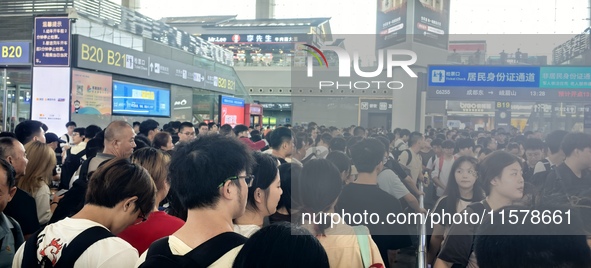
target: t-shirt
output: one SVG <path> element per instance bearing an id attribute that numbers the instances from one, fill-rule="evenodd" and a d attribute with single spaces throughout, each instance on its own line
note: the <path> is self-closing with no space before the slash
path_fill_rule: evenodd
<path id="1" fill-rule="evenodd" d="M 145 222 L 135 225 L 131 225 L 118 235 L 120 237 L 129 243 L 140 252 L 146 251 L 153 242 L 161 238 L 171 235 L 183 226 L 185 222 L 179 218 L 169 215 L 165 212 L 161 211 L 151 213 Z"/>
<path id="2" fill-rule="evenodd" d="M 455 266 L 462 267 L 476 268 L 478 267 L 475 255 L 472 250 L 473 246 L 473 239 L 479 224 L 470 224 L 468 221 L 468 224 L 452 224 L 450 228 L 447 236 L 442 245 L 438 258 L 447 262 L 453 263 Z M 492 210 L 486 201 L 482 201 L 486 211 Z M 464 210 L 470 214 L 475 212 L 469 206 Z"/>
<path id="3" fill-rule="evenodd" d="M 408 147 L 407 143 L 402 140 L 403 139 L 399 139 L 395 141 L 394 146 L 395 150 L 402 151 L 408 149 Z"/>
<path id="4" fill-rule="evenodd" d="M 434 162 L 434 168 L 432 173 L 432 177 L 438 177 L 444 186 L 447 186 L 448 181 L 451 171 L 452 166 L 455 161 L 455 156 L 450 159 L 445 159 L 445 157 L 441 166 L 441 171 L 439 165 L 440 161 L 439 157 L 437 157 Z M 436 191 L 436 195 L 439 197 L 443 195 L 444 191 L 444 189 L 437 187 Z"/>
<path id="5" fill-rule="evenodd" d="M 344 187 L 337 204 L 336 213 L 346 213 L 363 215 L 364 211 L 370 215 L 373 213 L 379 214 L 380 220 L 385 220 L 389 213 L 403 213 L 402 208 L 398 199 L 379 188 L 378 185 L 368 185 L 364 184 L 350 183 Z M 393 250 L 403 248 L 411 245 L 411 241 L 408 232 L 408 225 L 394 224 L 379 224 L 367 224 L 373 239 L 379 249 L 383 259 L 387 259 L 387 250 Z M 352 221 L 348 225 L 354 225 Z"/>
<path id="6" fill-rule="evenodd" d="M 96 242 L 86 249 L 75 262 L 74 267 L 103 267 L 107 268 L 118 267 L 132 267 L 137 262 L 138 256 L 138 251 L 128 243 L 120 238 L 116 237 L 109 237 Z M 49 259 L 58 261 L 61 256 L 63 247 L 68 245 L 77 236 L 85 230 L 95 226 L 105 227 L 96 222 L 85 219 L 79 219 L 67 218 L 63 220 L 47 226 L 40 234 L 41 241 L 38 247 L 37 254 L 38 259 L 42 258 L 40 253 L 44 252 Z M 24 243 L 18 250 L 15 256 L 12 268 L 21 267 L 24 248 Z"/>
<path id="7" fill-rule="evenodd" d="M 545 161 L 538 161 L 535 166 L 534 169 L 534 175 L 541 172 L 548 171 L 546 167 L 546 164 L 544 164 Z M 551 162 L 549 158 L 545 158 L 545 160 L 549 163 L 550 167 L 555 166 L 555 164 Z"/>
<path id="8" fill-rule="evenodd" d="M 355 231 L 351 226 L 344 224 L 335 224 L 333 228 L 329 228 L 324 231 L 325 236 L 316 236 L 325 250 L 329 260 L 330 267 L 363 267 L 363 263 L 361 255 L 359 243 Z M 377 246 L 370 236 L 368 237 L 369 243 L 369 250 L 371 257 L 370 264 L 384 263 Z M 310 230 L 311 226 L 303 226 L 309 230 Z"/>
<path id="9" fill-rule="evenodd" d="M 573 196 L 588 196 L 591 190 L 591 174 L 588 172 L 582 172 L 582 175 L 579 179 L 566 163 L 563 163 L 558 166 L 551 172 L 547 175 L 543 191 L 544 196 L 559 194 L 566 198 L 568 193 L 569 198 Z"/>
<path id="10" fill-rule="evenodd" d="M 239 245 L 226 253 L 212 264 L 208 268 L 225 268 L 232 267 L 234 260 L 241 249 L 242 249 L 243 245 Z M 181 240 L 175 236 L 172 235 L 168 237 L 168 241 L 169 247 L 173 255 L 183 256 L 190 252 L 190 251 L 194 249 L 187 245 Z M 146 260 L 147 250 L 140 256 L 134 267 L 138 267 Z M 133 267 L 132 265 L 127 267 Z"/>
<path id="11" fill-rule="evenodd" d="M 410 170 L 412 179 L 416 181 L 419 177 L 422 171 L 422 159 L 420 155 L 415 153 L 411 150 L 407 150 L 408 151 L 404 151 L 400 154 L 399 159 L 398 159 L 401 165 L 406 165 Z M 412 158 L 409 164 L 407 165 L 409 157 L 409 151 L 412 156 Z"/>
<path id="12" fill-rule="evenodd" d="M 239 225 L 235 224 L 234 227 L 234 232 L 235 232 L 242 235 L 243 236 L 249 238 L 256 232 L 261 229 L 261 227 L 257 225 Z"/>
<path id="13" fill-rule="evenodd" d="M 35 200 L 36 206 L 37 215 L 39 223 L 42 225 L 46 224 L 51 218 L 52 214 L 50 207 L 50 197 L 51 193 L 49 188 L 47 184 L 43 182 L 40 188 L 35 192 L 33 196 Z"/>
<path id="14" fill-rule="evenodd" d="M 395 197 L 396 199 L 400 199 L 410 193 L 406 186 L 402 183 L 400 179 L 392 170 L 388 169 L 384 169 L 378 175 L 378 182 L 379 188 Z"/>

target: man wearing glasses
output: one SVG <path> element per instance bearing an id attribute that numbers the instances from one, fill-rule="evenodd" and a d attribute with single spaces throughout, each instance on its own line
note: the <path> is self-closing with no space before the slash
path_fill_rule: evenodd
<path id="1" fill-rule="evenodd" d="M 179 136 L 179 142 L 174 146 L 178 146 L 180 143 L 185 142 L 189 142 L 194 139 L 195 139 L 196 135 L 194 127 L 192 123 L 188 122 L 184 122 L 180 124 L 178 136 Z"/>
<path id="2" fill-rule="evenodd" d="M 206 135 L 191 143 L 182 143 L 177 147 L 170 164 L 171 191 L 175 192 L 183 206 L 188 210 L 186 224 L 172 235 L 154 242 L 147 251 L 142 254 L 138 263 L 142 267 L 180 267 L 178 258 L 196 263 L 195 267 L 231 267 L 234 259 L 247 238 L 233 232 L 233 220 L 241 216 L 245 211 L 249 187 L 252 183 L 253 178 L 250 174 L 254 159 L 249 148 L 244 143 L 234 138 L 220 135 Z"/>

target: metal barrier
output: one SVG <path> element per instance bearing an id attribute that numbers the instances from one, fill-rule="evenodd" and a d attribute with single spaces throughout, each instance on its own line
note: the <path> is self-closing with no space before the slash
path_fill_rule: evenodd
<path id="1" fill-rule="evenodd" d="M 419 242 L 417 258 L 417 267 L 420 268 L 427 268 L 426 257 L 427 252 L 426 251 L 426 243 L 427 243 L 426 239 L 427 235 L 426 228 L 426 224 L 420 224 L 419 227 Z M 419 199 L 419 206 L 424 209 L 424 200 L 425 196 L 420 194 Z M 424 184 L 423 182 L 419 182 L 419 190 L 424 193 Z M 428 174 L 429 173 L 425 172 L 425 178 L 428 179 Z"/>

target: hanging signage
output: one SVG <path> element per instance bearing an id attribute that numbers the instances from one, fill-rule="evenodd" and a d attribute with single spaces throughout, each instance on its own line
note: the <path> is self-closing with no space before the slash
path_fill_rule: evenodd
<path id="1" fill-rule="evenodd" d="M 505 127 L 503 128 L 505 128 L 511 125 L 511 102 L 507 102 L 497 101 L 495 104 L 496 111 L 495 112 L 495 128 Z"/>
<path id="2" fill-rule="evenodd" d="M 415 42 L 447 50 L 448 49 L 449 29 L 450 5 L 450 0 L 429 1 L 415 0 L 415 11 L 414 19 L 415 17 L 414 25 L 415 29 L 414 40 Z"/>
<path id="3" fill-rule="evenodd" d="M 234 77 L 207 70 L 194 66 L 155 56 L 138 51 L 82 36 L 74 35 L 77 42 L 76 53 L 76 66 L 82 68 L 96 70 L 163 82 L 190 87 L 201 88 L 221 92 L 233 92 L 236 88 L 236 81 Z"/>
<path id="4" fill-rule="evenodd" d="M 553 64 L 561 64 L 571 59 L 581 55 L 590 49 L 591 47 L 590 35 L 586 33 L 576 35 L 576 36 L 555 48 L 553 50 L 553 55 L 552 53 L 553 60 Z"/>
<path id="5" fill-rule="evenodd" d="M 407 10 L 407 0 L 398 1 L 386 0 L 377 0 L 376 31 L 376 48 L 380 49 L 392 46 L 406 41 L 406 31 L 408 27 L 406 26 Z"/>
<path id="6" fill-rule="evenodd" d="M 36 17 L 35 22 L 34 49 L 34 66 L 61 66 L 65 67 L 70 65 L 70 38 L 71 34 L 70 29 L 70 21 L 68 18 L 60 17 Z"/>
<path id="7" fill-rule="evenodd" d="M 305 42 L 309 41 L 310 36 L 305 34 L 299 34 L 295 35 L 291 34 L 235 34 L 231 35 L 223 34 L 205 34 L 200 36 L 209 42 L 216 43 L 286 43 Z"/>
<path id="8" fill-rule="evenodd" d="M 12 41 L 8 42 L 0 42 L 0 65 L 11 65 L 26 64 L 30 64 L 30 42 L 15 42 Z"/>

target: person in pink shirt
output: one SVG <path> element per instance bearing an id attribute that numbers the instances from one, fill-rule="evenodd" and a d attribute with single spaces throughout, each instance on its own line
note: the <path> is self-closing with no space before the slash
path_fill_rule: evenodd
<path id="1" fill-rule="evenodd" d="M 260 151 L 262 149 L 267 146 L 267 144 L 266 140 L 263 140 L 256 142 L 251 141 L 249 137 L 249 129 L 247 126 L 243 125 L 238 125 L 234 127 L 234 132 L 239 139 L 243 142 L 251 149 L 256 151 Z"/>

